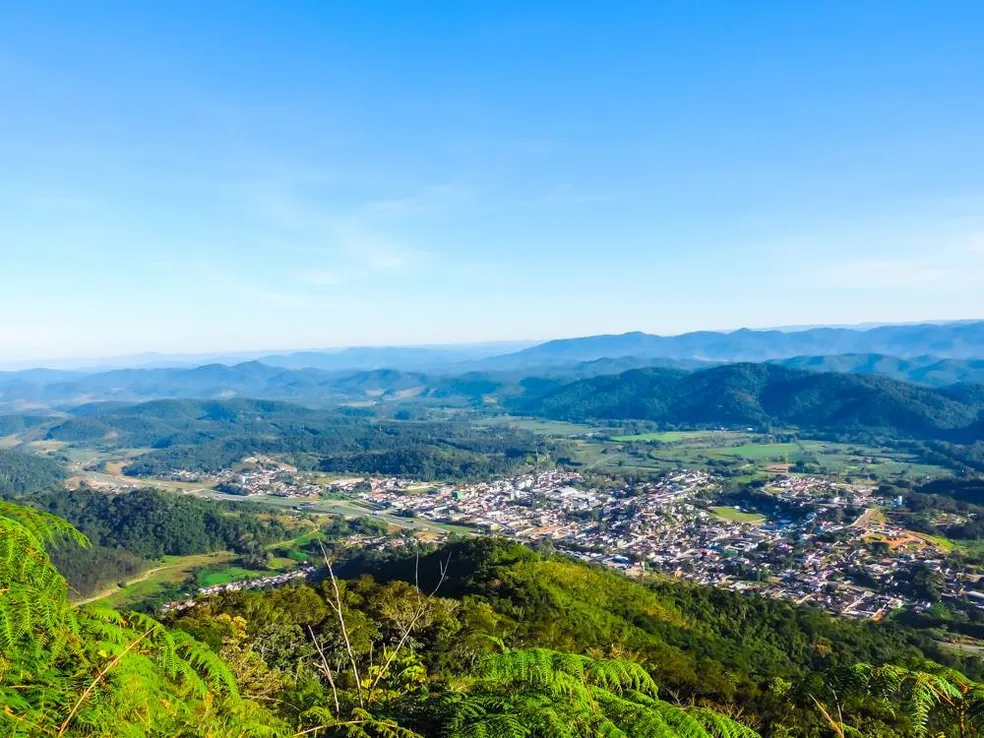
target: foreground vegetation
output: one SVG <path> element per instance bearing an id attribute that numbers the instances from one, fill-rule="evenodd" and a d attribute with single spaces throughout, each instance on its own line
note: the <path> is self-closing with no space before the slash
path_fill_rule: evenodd
<path id="1" fill-rule="evenodd" d="M 604 733 L 686 735 L 693 738 L 755 735 L 740 724 L 704 709 L 684 709 L 659 700 L 655 683 L 646 671 L 633 662 L 560 654 L 546 650 L 506 651 L 484 660 L 453 689 L 434 699 L 422 690 L 428 679 L 412 649 L 402 648 L 427 613 L 432 598 L 406 591 L 390 603 L 405 610 L 391 617 L 402 636 L 395 646 L 380 650 L 378 664 L 359 662 L 351 638 L 339 583 L 332 578 L 335 599 L 311 600 L 304 616 L 333 698 L 311 680 L 319 663 L 295 652 L 294 679 L 269 666 L 248 635 L 247 622 L 241 616 L 188 620 L 186 629 L 169 629 L 149 617 L 86 607 L 72 610 L 67 598 L 67 585 L 48 559 L 45 545 L 64 537 L 84 546 L 88 542 L 70 526 L 56 517 L 4 502 L 0 504 L 0 587 L 0 646 L 0 724 L 10 736 L 210 735 L 297 735 L 292 719 L 300 722 L 302 734 L 415 737 L 416 731 L 399 726 L 392 714 L 402 704 L 410 722 L 429 721 L 443 726 L 446 735 L 579 735 Z M 325 647 L 311 628 L 311 614 L 325 614 L 323 604 L 332 607 L 351 662 L 351 685 L 337 666 L 334 676 Z M 299 701 L 283 715 L 260 705 L 263 700 L 282 694 Z M 218 653 L 187 632 L 197 629 L 213 637 Z M 298 644 L 281 644 L 277 656 L 282 658 Z"/>
<path id="2" fill-rule="evenodd" d="M 51 542 L 88 544 L 76 530 L 53 515 L 0 501 L 0 730 L 10 736 L 397 736 L 633 737 L 750 738 L 757 736 L 977 736 L 984 727 L 984 688 L 953 667 L 924 660 L 933 644 L 898 626 L 844 622 L 788 605 L 658 580 L 645 587 L 614 574 L 491 539 L 466 540 L 426 555 L 357 559 L 344 564 L 345 581 L 330 574 L 320 585 L 292 587 L 268 593 L 240 592 L 209 600 L 163 624 L 143 615 L 68 604 L 66 584 L 45 553 Z"/>

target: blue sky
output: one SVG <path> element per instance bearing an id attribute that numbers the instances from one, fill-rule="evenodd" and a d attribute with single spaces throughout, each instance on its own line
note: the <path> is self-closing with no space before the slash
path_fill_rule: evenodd
<path id="1" fill-rule="evenodd" d="M 664 333 L 751 326 L 984 317 L 984 5 L 980 2 L 415 3 L 327 2 L 17 3 L 4 6 L 0 43 L 0 359 L 94 356 L 145 351 L 182 352 L 543 338 L 636 330 Z"/>

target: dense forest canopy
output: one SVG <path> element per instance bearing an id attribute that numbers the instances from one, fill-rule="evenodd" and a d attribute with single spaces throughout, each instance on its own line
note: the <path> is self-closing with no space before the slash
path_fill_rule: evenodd
<path id="1" fill-rule="evenodd" d="M 454 544 L 419 561 L 412 557 L 381 562 L 352 562 L 350 572 L 366 572 L 379 581 L 414 581 L 419 571 L 423 588 L 432 587 L 441 560 L 449 558 L 448 575 L 441 588 L 443 594 L 487 603 L 498 615 L 501 632 L 508 634 L 511 642 L 527 645 L 539 644 L 565 650 L 619 647 L 640 656 L 662 683 L 691 694 L 725 700 L 739 691 L 753 695 L 775 677 L 795 678 L 811 670 L 858 661 L 908 661 L 924 656 L 947 659 L 930 637 L 893 624 L 844 620 L 812 608 L 794 607 L 789 603 L 656 577 L 643 585 L 607 568 L 539 554 L 523 546 L 498 539 L 476 539 Z"/>
<path id="2" fill-rule="evenodd" d="M 164 400 L 135 405 L 95 404 L 78 407 L 70 418 L 56 422 L 45 432 L 48 439 L 108 448 L 140 447 L 153 449 L 130 462 L 124 471 L 134 476 L 152 476 L 176 469 L 211 472 L 226 468 L 246 456 L 257 454 L 284 454 L 304 468 L 337 471 L 412 475 L 422 479 L 467 478 L 506 473 L 522 465 L 533 452 L 548 453 L 551 445 L 531 433 L 507 427 L 482 428 L 465 423 L 376 420 L 331 410 L 318 410 L 280 402 L 252 400 L 208 401 Z"/>
<path id="3" fill-rule="evenodd" d="M 246 553 L 285 536 L 285 530 L 278 520 L 230 505 L 148 489 L 137 490 L 122 494 L 108 494 L 82 489 L 67 493 L 36 496 L 31 503 L 69 521 L 97 545 L 109 548 L 118 548 L 146 558 L 158 558 L 165 555 L 185 555 L 226 549 Z"/>
<path id="4" fill-rule="evenodd" d="M 416 738 L 441 735 L 581 736 L 600 732 L 642 737 L 660 725 L 661 735 L 694 738 L 755 737 L 755 733 L 736 721 L 705 708 L 689 709 L 660 700 L 656 683 L 641 666 L 628 660 L 591 658 L 541 649 L 495 653 L 454 674 L 427 673 L 417 641 L 406 643 L 419 630 L 453 622 L 453 608 L 408 586 L 375 588 L 363 582 L 360 596 L 332 579 L 332 589 L 287 591 L 288 599 L 270 595 L 261 600 L 243 601 L 236 615 L 201 608 L 186 616 L 172 629 L 146 616 L 68 604 L 66 583 L 51 564 L 46 548 L 55 540 L 72 539 L 77 546 L 88 542 L 60 518 L 0 501 L 0 646 L 0 727 L 10 736 L 178 736 L 306 735 Z M 338 635 L 343 639 L 351 670 L 339 665 Z M 376 608 L 371 621 L 356 603 Z"/>
<path id="5" fill-rule="evenodd" d="M 39 490 L 54 489 L 62 486 L 66 476 L 64 468 L 55 460 L 17 451 L 0 449 L 0 497 L 12 497 Z"/>
<path id="6" fill-rule="evenodd" d="M 839 621 L 824 613 L 665 580 L 639 585 L 614 572 L 540 554 L 504 541 L 482 538 L 453 544 L 418 559 L 413 553 L 393 559 L 366 558 L 340 566 L 347 580 L 269 593 L 238 593 L 221 596 L 177 617 L 174 624 L 216 648 L 223 647 L 223 623 L 238 616 L 245 620 L 246 637 L 278 673 L 282 689 L 292 682 L 286 676 L 303 654 L 335 678 L 337 687 L 353 699 L 351 668 L 375 669 L 380 660 L 400 664 L 403 683 L 399 690 L 368 690 L 362 698 L 383 716 L 426 736 L 457 730 L 477 719 L 488 729 L 476 735 L 557 736 L 598 734 L 588 727 L 567 731 L 539 713 L 576 708 L 575 681 L 563 689 L 560 704 L 536 699 L 526 706 L 528 683 L 551 684 L 565 673 L 588 679 L 599 669 L 613 668 L 611 680 L 620 680 L 632 670 L 673 705 L 687 705 L 735 716 L 764 735 L 833 736 L 823 710 L 830 699 L 829 686 L 857 673 L 858 693 L 844 692 L 837 730 L 863 729 L 865 736 L 925 735 L 928 727 L 956 736 L 953 715 L 910 716 L 902 685 L 894 694 L 882 680 L 922 679 L 943 669 L 924 659 L 929 652 L 948 662 L 950 679 L 972 683 L 953 669 L 953 657 L 933 651 L 934 643 L 898 625 Z M 469 663 L 472 676 L 463 683 L 482 690 L 481 706 L 448 691 Z M 588 708 L 584 720 L 609 718 L 603 701 Z M 414 622 L 411 651 L 394 651 Z M 675 733 L 636 731 L 621 725 L 627 736 L 671 735 Z M 747 728 L 729 724 L 724 734 L 737 735 Z M 340 611 L 348 625 L 347 635 L 338 631 Z M 865 692 L 885 689 L 874 700 Z"/>
<path id="7" fill-rule="evenodd" d="M 107 494 L 83 488 L 72 491 L 37 492 L 17 498 L 20 502 L 64 518 L 85 534 L 92 545 L 81 550 L 73 546 L 54 545 L 50 553 L 58 570 L 68 581 L 74 598 L 90 596 L 110 585 L 126 580 L 159 563 L 163 556 L 183 556 L 230 550 L 246 560 L 265 560 L 267 545 L 287 539 L 292 533 L 280 519 L 244 504 L 231 505 L 149 489 L 142 489 L 120 494 Z"/>
<path id="8" fill-rule="evenodd" d="M 638 369 L 615 375 L 576 381 L 518 405 L 517 409 L 536 415 L 566 420 L 611 419 L 645 419 L 671 425 L 782 427 L 794 426 L 813 431 L 868 431 L 899 437 L 971 442 L 984 439 L 984 428 L 980 423 L 984 399 L 973 387 L 935 390 L 880 377 L 799 371 L 767 364 L 735 364 L 689 373 L 655 369 Z"/>

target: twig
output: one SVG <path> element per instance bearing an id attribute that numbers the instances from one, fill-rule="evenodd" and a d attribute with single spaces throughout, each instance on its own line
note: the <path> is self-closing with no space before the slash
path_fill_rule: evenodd
<path id="1" fill-rule="evenodd" d="M 827 720 L 830 726 L 840 738 L 845 738 L 844 731 L 842 725 L 835 721 L 828 711 L 823 706 L 815 696 L 809 695 L 817 707 Z"/>
<path id="2" fill-rule="evenodd" d="M 297 738 L 301 736 L 313 733 L 320 730 L 325 730 L 329 728 L 340 727 L 352 725 L 362 725 L 370 722 L 369 720 L 359 719 L 333 723 L 330 725 L 320 725 L 292 734 L 291 738 Z M 383 721 L 388 725 L 396 726 L 396 724 L 391 721 Z"/>
<path id="3" fill-rule="evenodd" d="M 310 625 L 308 625 L 308 630 L 321 658 L 324 669 L 332 691 L 335 707 L 336 718 L 340 716 L 340 705 L 337 690 L 330 667 L 325 656 L 323 649 L 313 631 Z"/>
<path id="4" fill-rule="evenodd" d="M 364 708 L 365 705 L 362 692 L 362 685 L 358 669 L 357 661 L 350 641 L 342 609 L 342 604 L 339 587 L 329 559 L 322 543 L 319 540 L 319 545 L 321 549 L 332 583 L 336 601 L 336 610 L 347 652 L 349 656 L 356 685 L 356 691 L 360 706 Z"/>
<path id="5" fill-rule="evenodd" d="M 430 594 L 420 602 L 416 611 L 410 622 L 405 628 L 402 636 L 396 647 L 390 654 L 386 662 L 382 667 L 375 678 L 370 687 L 370 692 L 375 688 L 401 650 L 416 624 L 426 611 L 426 602 L 433 598 L 442 585 L 446 578 L 450 559 L 450 554 L 448 558 L 445 562 L 440 562 L 440 576 L 437 584 Z M 418 585 L 418 599 L 420 596 L 420 590 Z"/>
<path id="6" fill-rule="evenodd" d="M 156 626 L 149 629 L 133 641 L 119 654 L 111 660 L 89 685 L 76 702 L 69 714 L 61 725 L 56 736 L 59 737 L 64 734 L 68 726 L 83 702 L 110 670 L 130 651 L 155 629 Z"/>

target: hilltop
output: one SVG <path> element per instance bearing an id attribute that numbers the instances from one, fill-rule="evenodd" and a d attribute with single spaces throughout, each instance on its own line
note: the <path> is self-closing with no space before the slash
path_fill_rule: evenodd
<path id="1" fill-rule="evenodd" d="M 984 406 L 981 395 L 970 386 L 950 389 L 931 389 L 880 377 L 849 374 L 813 373 L 767 364 L 732 364 L 690 373 L 656 369 L 636 369 L 616 375 L 579 380 L 553 390 L 519 405 L 522 412 L 562 420 L 611 419 L 644 419 L 674 425 L 795 427 L 825 431 L 866 430 L 917 438 L 959 438 L 966 435 L 976 439 L 980 429 L 976 423 Z"/>

